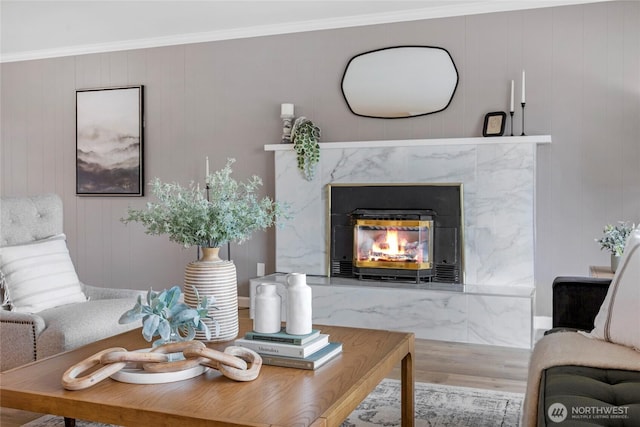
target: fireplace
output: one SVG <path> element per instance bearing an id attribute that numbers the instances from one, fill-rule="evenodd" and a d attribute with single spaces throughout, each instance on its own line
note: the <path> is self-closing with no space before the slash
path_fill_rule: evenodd
<path id="1" fill-rule="evenodd" d="M 313 181 L 304 180 L 297 168 L 296 154 L 290 144 L 269 144 L 264 149 L 274 154 L 276 198 L 291 205 L 292 219 L 276 230 L 276 274 L 251 280 L 251 296 L 258 283 L 279 283 L 284 295 L 286 273 L 303 271 L 313 289 L 314 303 L 314 322 L 320 324 L 411 331 L 419 338 L 530 348 L 532 336 L 532 320 L 535 292 L 534 277 L 535 173 L 537 148 L 547 149 L 552 137 L 546 135 L 491 138 L 458 138 L 388 141 L 360 141 L 321 143 L 321 159 Z M 396 209 L 434 210 L 435 214 L 432 244 L 433 282 L 426 283 L 361 280 L 353 276 L 333 277 L 330 263 L 353 263 L 353 228 L 350 214 L 358 208 L 391 210 Z M 373 202 L 385 200 L 392 202 L 383 206 L 373 205 L 356 194 L 366 185 L 374 188 L 383 182 L 393 190 L 373 198 Z M 399 197 L 408 186 L 403 183 L 428 183 L 433 187 L 410 198 L 407 206 Z M 333 247 L 331 241 L 334 234 L 351 239 L 352 245 Z M 446 269 L 459 277 L 461 284 L 454 284 L 441 273 Z"/>
<path id="2" fill-rule="evenodd" d="M 462 189 L 460 184 L 417 185 L 347 185 L 329 185 L 330 221 L 329 275 L 336 277 L 354 277 L 359 279 L 395 282 L 441 282 L 459 284 L 463 282 L 462 230 Z"/>

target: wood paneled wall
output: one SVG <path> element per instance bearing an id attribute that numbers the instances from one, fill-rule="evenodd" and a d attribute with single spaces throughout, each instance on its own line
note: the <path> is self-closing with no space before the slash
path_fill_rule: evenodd
<path id="1" fill-rule="evenodd" d="M 607 264 L 608 258 L 594 241 L 604 224 L 624 219 L 640 221 L 640 4 L 631 0 L 371 26 L 1 64 L 1 191 L 4 196 L 56 192 L 65 200 L 65 228 L 76 267 L 83 282 L 105 286 L 162 289 L 181 282 L 185 264 L 196 257 L 196 249 L 185 250 L 163 237 L 146 236 L 140 226 L 120 223 L 129 206 L 142 207 L 148 198 L 75 197 L 75 89 L 136 84 L 145 84 L 145 182 L 153 177 L 185 183 L 204 180 L 204 156 L 209 156 L 212 169 L 223 167 L 227 157 L 236 157 L 235 176 L 242 180 L 256 173 L 265 180 L 264 194 L 273 194 L 273 153 L 263 152 L 263 145 L 279 141 L 281 133 L 280 102 L 294 102 L 297 116 L 305 115 L 322 127 L 322 141 L 480 136 L 485 113 L 508 110 L 510 80 L 515 79 L 519 101 L 521 69 L 527 72 L 526 134 L 552 134 L 554 144 L 539 148 L 536 269 L 537 315 L 551 315 L 551 281 L 556 275 L 587 274 L 589 264 Z M 449 50 L 461 75 L 458 89 L 448 110 L 428 116 L 395 120 L 368 119 L 351 115 L 341 95 L 340 83 L 344 66 L 353 55 L 381 47 L 408 44 L 439 46 Z M 256 233 L 250 241 L 230 248 L 238 270 L 240 295 L 248 295 L 248 279 L 256 274 L 256 262 L 267 263 L 267 273 L 274 271 L 274 232 Z M 521 109 L 516 107 L 514 134 L 521 134 Z"/>

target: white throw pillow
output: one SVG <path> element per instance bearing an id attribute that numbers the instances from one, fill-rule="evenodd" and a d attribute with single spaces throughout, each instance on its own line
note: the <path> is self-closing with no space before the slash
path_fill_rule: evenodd
<path id="1" fill-rule="evenodd" d="M 9 299 L 8 292 L 5 285 L 4 275 L 2 271 L 1 264 L 2 248 L 0 248 L 0 292 L 1 308 L 4 310 L 11 311 L 11 305 Z M 66 235 L 62 233 L 47 237 L 43 239 L 32 241 L 26 242 L 19 245 L 29 245 L 38 244 L 46 241 L 55 240 L 59 240 L 66 241 Z M 8 245 L 11 246 L 19 246 L 17 245 Z"/>
<path id="2" fill-rule="evenodd" d="M 594 323 L 595 327 L 588 336 L 631 347 L 640 352 L 640 226 L 632 232 L 626 244 L 622 258 L 613 278 L 607 294 Z"/>
<path id="3" fill-rule="evenodd" d="M 4 281 L 3 286 L 12 311 L 35 313 L 50 308 L 66 304 L 88 300 L 83 292 L 64 239 L 64 235 L 58 235 L 51 238 L 26 244 L 0 248 L 0 272 Z"/>

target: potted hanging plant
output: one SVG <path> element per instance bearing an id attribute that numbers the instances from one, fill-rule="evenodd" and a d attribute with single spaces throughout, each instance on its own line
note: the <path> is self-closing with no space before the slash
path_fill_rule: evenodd
<path id="1" fill-rule="evenodd" d="M 312 121 L 303 116 L 295 120 L 292 130 L 292 140 L 297 158 L 297 164 L 305 179 L 309 181 L 312 179 L 315 173 L 315 169 L 320 157 L 320 150 L 319 141 L 321 132 L 319 127 L 315 125 Z"/>
<path id="2" fill-rule="evenodd" d="M 267 197 L 259 198 L 257 192 L 262 184 L 261 178 L 254 176 L 246 182 L 239 182 L 231 177 L 234 159 L 228 159 L 225 167 L 206 177 L 206 189 L 192 183 L 186 188 L 177 183 L 163 183 L 156 177 L 151 183 L 151 191 L 158 201 L 148 203 L 145 210 L 129 208 L 127 217 L 122 219 L 123 223 L 136 222 L 141 223 L 149 235 L 167 235 L 169 240 L 180 244 L 184 247 L 199 246 L 203 253 L 202 258 L 187 265 L 185 273 L 184 301 L 193 308 L 199 304 L 198 293 L 218 302 L 216 309 L 209 312 L 210 329 L 216 320 L 219 333 L 214 341 L 227 341 L 235 338 L 238 334 L 236 269 L 233 261 L 223 261 L 218 256 L 220 247 L 229 242 L 244 242 L 255 231 L 264 230 L 276 224 L 277 219 L 286 217 L 284 206 Z M 195 338 L 207 339 L 202 332 L 198 331 Z"/>
<path id="3" fill-rule="evenodd" d="M 617 225 L 608 224 L 604 228 L 602 237 L 596 239 L 594 240 L 600 244 L 602 250 L 608 250 L 611 255 L 611 270 L 615 273 L 621 257 L 623 253 L 626 242 L 633 229 L 635 228 L 635 224 L 630 224 L 624 221 L 619 221 Z"/>

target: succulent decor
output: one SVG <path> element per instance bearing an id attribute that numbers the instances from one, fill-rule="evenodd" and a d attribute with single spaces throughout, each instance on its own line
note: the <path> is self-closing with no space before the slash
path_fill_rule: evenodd
<path id="1" fill-rule="evenodd" d="M 236 159 L 228 159 L 226 167 L 207 176 L 208 191 L 193 183 L 186 188 L 177 183 L 163 183 L 156 177 L 151 183 L 151 190 L 158 200 L 154 203 L 147 203 L 147 208 L 141 210 L 129 208 L 127 217 L 120 220 L 125 223 L 138 222 L 146 227 L 146 233 L 152 235 L 168 235 L 169 239 L 186 247 L 195 245 L 215 248 L 232 241 L 239 242 L 245 241 L 255 230 L 264 230 L 274 225 L 279 217 L 287 217 L 283 206 L 267 197 L 259 199 L 256 192 L 263 183 L 258 176 L 254 176 L 246 182 L 238 182 L 231 177 L 232 171 L 231 166 Z"/>
<path id="2" fill-rule="evenodd" d="M 635 224 L 630 224 L 629 222 L 619 221 L 617 225 L 607 224 L 603 230 L 603 237 L 594 240 L 601 244 L 601 250 L 608 250 L 613 256 L 622 256 L 627 239 L 635 227 Z"/>
<path id="3" fill-rule="evenodd" d="M 141 294 L 138 298 L 137 302 L 133 308 L 122 314 L 119 320 L 121 324 L 128 323 L 142 319 L 142 335 L 150 343 L 155 335 L 161 338 L 155 342 L 159 344 L 173 340 L 182 341 L 192 340 L 195 336 L 197 330 L 203 331 L 208 339 L 212 338 L 210 328 L 201 320 L 208 317 L 208 311 L 216 300 L 210 300 L 206 296 L 201 299 L 198 297 L 199 304 L 195 309 L 182 302 L 182 291 L 177 285 L 168 290 L 164 290 L 158 293 L 150 289 L 144 301 Z M 212 319 L 216 327 L 215 336 L 219 335 L 217 320 Z"/>
<path id="4" fill-rule="evenodd" d="M 292 140 L 297 158 L 297 164 L 304 177 L 308 181 L 312 179 L 315 173 L 315 169 L 320 157 L 320 150 L 319 141 L 321 133 L 320 128 L 310 120 L 302 116 L 295 120 L 292 130 Z"/>

